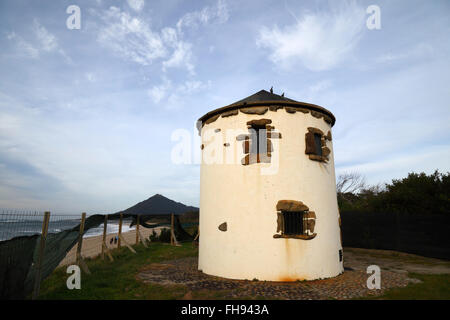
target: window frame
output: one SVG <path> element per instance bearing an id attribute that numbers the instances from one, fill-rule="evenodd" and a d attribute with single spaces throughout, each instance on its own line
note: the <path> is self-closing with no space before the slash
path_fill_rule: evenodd
<path id="1" fill-rule="evenodd" d="M 329 130 L 326 136 L 323 131 L 317 128 L 312 127 L 308 127 L 305 136 L 305 154 L 307 154 L 310 160 L 326 163 L 329 161 L 329 157 L 331 150 L 327 146 L 327 141 L 331 141 L 331 134 Z"/>
<path id="2" fill-rule="evenodd" d="M 261 156 L 267 156 L 268 152 L 267 147 L 267 130 L 266 125 L 260 125 L 252 124 L 250 129 L 249 127 L 250 135 L 250 147 L 249 154 L 253 155 L 257 157 L 257 163 L 261 162 Z M 264 145 L 265 143 L 266 147 L 264 149 Z M 261 152 L 261 151 L 265 151 L 266 152 Z"/>
<path id="3" fill-rule="evenodd" d="M 277 211 L 277 234 L 273 235 L 273 238 L 277 239 L 280 238 L 286 238 L 308 240 L 314 239 L 317 235 L 314 231 L 316 221 L 316 217 L 315 212 L 309 210 L 309 208 L 300 201 L 292 200 L 279 200 L 276 207 Z M 287 224 L 286 219 L 291 219 L 292 224 L 292 217 L 289 217 L 289 215 L 294 213 L 301 214 L 301 218 L 296 222 L 301 224 L 301 226 L 297 226 L 297 231 L 301 229 L 301 233 L 291 233 L 291 229 L 287 231 Z"/>
<path id="4" fill-rule="evenodd" d="M 243 141 L 242 143 L 244 157 L 241 161 L 241 165 L 248 165 L 258 163 L 270 163 L 273 149 L 272 139 L 280 139 L 282 134 L 278 132 L 274 132 L 275 127 L 271 126 L 272 120 L 268 119 L 255 119 L 247 122 L 247 128 L 249 132 L 248 134 L 240 134 L 235 138 L 239 141 Z"/>

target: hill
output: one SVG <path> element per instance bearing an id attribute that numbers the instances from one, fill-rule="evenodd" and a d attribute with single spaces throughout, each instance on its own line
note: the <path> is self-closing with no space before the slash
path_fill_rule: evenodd
<path id="1" fill-rule="evenodd" d="M 184 204 L 167 198 L 159 194 L 156 194 L 151 197 L 125 210 L 118 212 L 119 213 L 128 214 L 151 215 L 163 215 L 172 213 L 177 215 L 182 214 L 189 212 L 198 212 L 199 208 L 191 206 L 188 206 Z"/>

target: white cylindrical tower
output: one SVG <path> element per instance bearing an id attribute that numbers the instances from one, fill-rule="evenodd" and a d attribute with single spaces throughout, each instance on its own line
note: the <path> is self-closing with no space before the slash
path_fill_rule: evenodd
<path id="1" fill-rule="evenodd" d="M 331 129 L 335 121 L 333 114 L 320 106 L 299 102 L 263 90 L 231 105 L 210 112 L 199 119 L 202 143 L 202 162 L 201 166 L 199 270 L 207 274 L 236 279 L 283 281 L 310 280 L 337 276 L 344 271 L 340 230 L 340 220 L 337 203 Z"/>

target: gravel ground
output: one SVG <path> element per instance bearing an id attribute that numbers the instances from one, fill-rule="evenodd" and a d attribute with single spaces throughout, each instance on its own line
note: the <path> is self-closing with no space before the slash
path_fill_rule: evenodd
<path id="1" fill-rule="evenodd" d="M 224 290 L 225 298 L 263 297 L 269 299 L 311 299 L 315 300 L 326 299 L 348 299 L 366 296 L 373 296 L 382 294 L 385 290 L 394 287 L 402 287 L 418 280 L 408 278 L 406 272 L 387 271 L 382 268 L 381 279 L 381 290 L 368 290 L 366 282 L 369 275 L 360 266 L 364 263 L 359 260 L 355 268 L 345 262 L 345 272 L 337 277 L 321 280 L 289 282 L 256 281 L 240 280 L 233 280 L 207 275 L 197 270 L 197 258 L 187 258 L 168 261 L 158 264 L 150 264 L 138 274 L 137 278 L 146 283 L 154 283 L 166 285 L 186 285 L 191 292 L 204 289 L 213 291 Z M 354 257 L 348 261 L 355 261 Z"/>

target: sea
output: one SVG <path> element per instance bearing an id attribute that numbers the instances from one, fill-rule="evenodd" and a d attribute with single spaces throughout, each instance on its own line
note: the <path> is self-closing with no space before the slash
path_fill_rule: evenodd
<path id="1" fill-rule="evenodd" d="M 17 220 L 17 215 L 14 220 L 7 216 L 0 215 L 0 241 L 8 240 L 20 236 L 28 236 L 41 233 L 42 229 L 42 216 L 32 217 L 28 217 L 24 219 Z M 80 223 L 81 219 L 79 218 L 66 218 L 59 216 L 57 221 L 50 220 L 48 229 L 48 233 L 56 233 L 76 227 Z M 84 238 L 96 236 L 103 234 L 103 223 L 98 226 L 90 229 L 84 234 Z M 107 230 L 107 234 L 117 234 L 119 229 L 119 221 L 108 221 Z M 135 226 L 130 227 L 131 220 L 124 219 L 122 225 L 122 232 L 125 232 L 135 230 Z"/>

